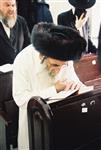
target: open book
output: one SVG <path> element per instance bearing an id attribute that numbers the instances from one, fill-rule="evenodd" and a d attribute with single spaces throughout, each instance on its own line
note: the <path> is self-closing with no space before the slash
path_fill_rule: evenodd
<path id="1" fill-rule="evenodd" d="M 52 97 L 51 96 L 47 102 L 48 104 L 59 101 L 74 94 L 75 94 L 77 91 L 79 95 L 80 94 L 88 92 L 93 90 L 95 88 L 92 86 L 86 86 L 82 87 L 79 91 L 77 89 L 65 91 L 62 91 L 56 94 Z"/>
<path id="2" fill-rule="evenodd" d="M 47 102 L 49 104 L 63 99 L 71 95 L 76 93 L 76 92 L 79 90 L 75 89 L 74 90 L 62 91 L 56 94 L 52 97 L 51 96 Z"/>

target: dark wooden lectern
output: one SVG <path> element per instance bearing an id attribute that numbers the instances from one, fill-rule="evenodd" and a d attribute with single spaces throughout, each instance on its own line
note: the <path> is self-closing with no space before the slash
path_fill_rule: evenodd
<path id="1" fill-rule="evenodd" d="M 101 150 L 101 91 L 97 90 L 95 91 L 89 92 L 84 94 L 72 96 L 55 102 L 49 103 L 49 101 L 46 101 L 39 97 L 34 97 L 29 101 L 28 108 L 29 128 L 29 130 L 30 150 Z"/>

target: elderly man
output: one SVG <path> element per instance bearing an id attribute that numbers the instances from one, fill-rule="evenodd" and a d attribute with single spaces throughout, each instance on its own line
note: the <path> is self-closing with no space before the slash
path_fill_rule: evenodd
<path id="1" fill-rule="evenodd" d="M 9 63 L 13 63 L 15 57 L 22 49 L 30 44 L 30 35 L 29 30 L 27 26 L 26 21 L 22 17 L 17 15 L 17 11 L 16 0 L 0 0 L 0 65 L 3 65 Z"/>
<path id="2" fill-rule="evenodd" d="M 78 59 L 79 59 L 83 51 L 85 50 L 86 44 L 85 40 L 81 37 L 77 31 L 73 29 L 58 25 L 57 27 L 56 25 L 49 23 L 40 23 L 36 25 L 35 24 L 32 34 L 32 45 L 30 45 L 18 54 L 14 62 L 13 79 L 13 96 L 16 103 L 19 107 L 19 126 L 18 145 L 18 149 L 21 150 L 29 150 L 28 131 L 27 110 L 27 106 L 28 102 L 32 96 L 40 96 L 43 98 L 47 98 L 55 95 L 55 94 L 65 90 L 66 91 L 75 89 L 79 91 L 81 89 L 86 87 L 78 78 L 74 70 L 73 64 L 73 60 Z"/>

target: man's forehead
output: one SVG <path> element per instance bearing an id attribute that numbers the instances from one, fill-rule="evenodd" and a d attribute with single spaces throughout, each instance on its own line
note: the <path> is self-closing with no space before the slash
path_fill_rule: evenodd
<path id="1" fill-rule="evenodd" d="M 9 2 L 7 3 L 11 2 L 9 3 L 15 3 L 17 1 L 15 0 L 0 0 L 0 2 L 4 2 L 2 3 Z"/>
<path id="2" fill-rule="evenodd" d="M 69 61 L 63 61 L 56 59 L 55 59 L 48 57 L 49 62 L 55 64 L 65 64 Z"/>

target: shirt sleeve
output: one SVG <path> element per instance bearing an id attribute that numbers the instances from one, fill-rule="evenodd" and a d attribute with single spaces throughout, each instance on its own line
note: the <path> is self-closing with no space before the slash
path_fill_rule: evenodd
<path id="1" fill-rule="evenodd" d="M 28 80 L 29 80 L 28 77 L 27 67 L 25 62 L 23 58 L 23 62 L 22 60 L 17 58 L 14 62 L 13 69 L 13 96 L 15 101 L 18 106 L 20 106 L 26 104 L 27 107 L 27 102 L 33 95 L 31 90 L 30 89 L 29 83 Z"/>
<path id="2" fill-rule="evenodd" d="M 63 65 L 59 73 L 56 77 L 56 80 L 60 80 L 63 81 L 67 80 L 70 81 L 81 82 L 78 77 L 76 73 L 74 68 L 73 61 L 68 61 L 68 64 L 67 65 Z"/>
<path id="3" fill-rule="evenodd" d="M 55 95 L 56 93 L 57 95 L 57 92 L 55 88 L 55 86 L 50 86 L 52 87 L 49 87 L 46 89 L 39 92 L 39 96 L 40 96 L 45 99 L 48 98 L 49 98 Z"/>
<path id="4" fill-rule="evenodd" d="M 69 74 L 68 77 L 69 79 L 77 82 L 81 82 L 76 73 L 74 68 L 74 64 L 73 61 L 69 61 L 68 64 L 68 70 Z"/>

